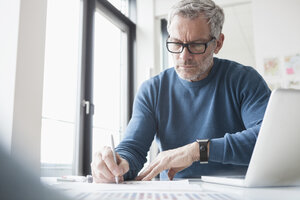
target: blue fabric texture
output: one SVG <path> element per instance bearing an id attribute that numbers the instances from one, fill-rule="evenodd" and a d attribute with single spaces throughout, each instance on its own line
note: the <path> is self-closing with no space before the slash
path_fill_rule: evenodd
<path id="1" fill-rule="evenodd" d="M 195 162 L 189 167 L 177 173 L 174 178 L 182 178 L 199 177 L 202 175 L 222 175 L 245 174 L 249 163 L 271 92 L 264 80 L 255 69 L 240 64 L 232 61 L 222 59 L 214 58 L 214 64 L 212 70 L 206 78 L 197 82 L 189 82 L 180 78 L 177 74 L 174 68 L 167 69 L 158 75 L 144 82 L 141 86 L 135 98 L 132 117 L 124 134 L 124 138 L 115 150 L 130 163 L 130 171 L 123 176 L 126 180 L 135 178 L 138 173 L 142 168 L 146 161 L 146 157 L 153 139 L 155 139 L 161 151 L 177 148 L 193 142 L 197 139 L 210 139 L 210 152 L 208 164 L 202 164 Z M 167 172 L 165 171 L 160 174 L 161 178 L 167 178 Z"/>

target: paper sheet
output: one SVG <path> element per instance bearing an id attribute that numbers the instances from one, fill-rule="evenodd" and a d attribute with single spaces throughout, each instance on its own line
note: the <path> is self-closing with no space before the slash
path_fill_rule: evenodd
<path id="1" fill-rule="evenodd" d="M 55 184 L 54 186 L 59 189 L 66 190 L 73 190 L 96 191 L 180 191 L 184 190 L 184 191 L 188 190 L 190 191 L 201 190 L 201 188 L 197 185 L 190 185 L 188 180 L 182 180 L 178 181 L 126 181 L 122 183 L 118 184 L 112 183 L 102 183 L 98 184 L 94 183 L 82 183 L 78 182 L 74 183 L 67 183 Z"/>
<path id="2" fill-rule="evenodd" d="M 232 196 L 225 194 L 220 193 L 203 191 L 202 187 L 196 184 L 189 184 L 189 180 L 179 180 L 177 181 L 128 181 L 118 184 L 113 183 L 109 184 L 83 183 L 78 182 L 74 183 L 62 183 L 52 184 L 53 187 L 65 193 L 65 194 L 73 199 L 88 200 L 197 200 L 201 199 L 210 200 L 233 200 Z"/>
<path id="3" fill-rule="evenodd" d="M 73 198 L 92 200 L 203 200 L 233 200 L 237 199 L 225 194 L 206 192 L 151 192 L 99 192 L 97 193 L 80 193 L 76 196 L 73 196 Z"/>

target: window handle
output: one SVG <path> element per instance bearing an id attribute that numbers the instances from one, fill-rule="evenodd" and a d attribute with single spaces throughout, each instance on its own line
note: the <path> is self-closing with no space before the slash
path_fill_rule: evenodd
<path id="1" fill-rule="evenodd" d="M 90 104 L 90 101 L 84 100 L 82 102 L 82 106 L 85 107 L 85 111 L 86 115 L 89 115 L 91 112 L 93 115 L 93 110 L 94 106 L 91 102 Z"/>

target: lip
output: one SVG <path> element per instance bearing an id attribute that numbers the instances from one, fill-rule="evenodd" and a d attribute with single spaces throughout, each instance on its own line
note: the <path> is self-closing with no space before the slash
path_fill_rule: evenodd
<path id="1" fill-rule="evenodd" d="M 193 65 L 180 65 L 179 67 L 188 69 L 191 68 L 195 68 L 197 66 Z"/>

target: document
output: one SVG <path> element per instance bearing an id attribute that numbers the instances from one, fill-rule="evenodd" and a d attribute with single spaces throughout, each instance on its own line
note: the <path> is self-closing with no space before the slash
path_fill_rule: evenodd
<path id="1" fill-rule="evenodd" d="M 225 194 L 220 193 L 203 191 L 203 190 L 199 185 L 195 184 L 190 184 L 188 180 L 168 181 L 126 181 L 122 183 L 118 184 L 113 183 L 109 184 L 83 183 L 78 182 L 72 183 L 64 183 L 52 184 L 53 187 L 64 192 L 68 196 L 74 199 L 91 200 L 197 200 L 201 199 L 210 200 L 215 200 L 219 199 L 228 200 L 233 200 L 232 196 Z"/>
<path id="2" fill-rule="evenodd" d="M 202 189 L 197 185 L 192 185 L 188 183 L 190 182 L 186 179 L 187 180 L 169 181 L 126 181 L 118 184 L 114 183 L 84 183 L 80 182 L 68 183 L 69 182 L 58 184 L 54 184 L 54 187 L 65 191 L 69 190 L 73 190 L 96 191 L 149 191 L 173 191 L 178 190 L 176 191 L 189 190 L 197 190 Z"/>
<path id="3" fill-rule="evenodd" d="M 76 198 L 90 200 L 203 200 L 234 200 L 237 198 L 231 198 L 233 197 L 226 194 L 225 194 L 206 192 L 102 192 L 104 193 L 98 192 L 100 193 L 84 193 L 78 194 Z"/>

